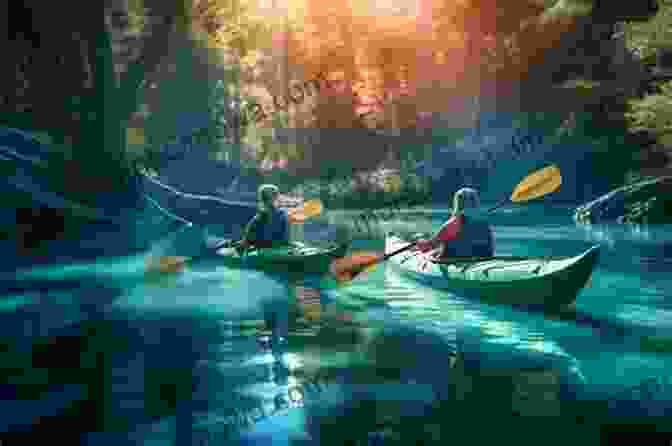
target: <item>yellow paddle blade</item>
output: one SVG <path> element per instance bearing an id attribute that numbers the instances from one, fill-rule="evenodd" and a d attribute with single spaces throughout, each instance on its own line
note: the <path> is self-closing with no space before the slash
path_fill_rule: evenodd
<path id="1" fill-rule="evenodd" d="M 291 223 L 302 223 L 305 219 L 321 214 L 323 209 L 322 203 L 319 199 L 315 199 L 304 202 L 302 206 L 292 209 L 288 210 L 288 216 Z"/>
<path id="2" fill-rule="evenodd" d="M 303 214 L 307 216 L 315 216 L 321 214 L 323 210 L 322 202 L 318 199 L 314 199 L 305 202 L 303 206 Z"/>
<path id="3" fill-rule="evenodd" d="M 523 179 L 514 190 L 510 198 L 511 202 L 523 202 L 540 197 L 549 193 L 556 191 L 560 186 L 562 182 L 562 177 L 559 169 L 556 165 L 552 165 L 534 172 Z"/>
<path id="4" fill-rule="evenodd" d="M 176 256 L 162 256 L 158 257 L 147 257 L 145 265 L 145 273 L 174 273 L 183 272 L 185 264 L 188 260 L 188 257 Z"/>

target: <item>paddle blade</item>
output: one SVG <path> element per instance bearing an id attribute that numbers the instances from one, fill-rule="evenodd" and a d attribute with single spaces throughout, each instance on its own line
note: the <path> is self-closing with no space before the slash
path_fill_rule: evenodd
<path id="1" fill-rule="evenodd" d="M 349 256 L 338 259 L 331 263 L 330 270 L 334 277 L 340 282 L 350 281 L 355 277 L 361 274 L 372 270 L 378 264 L 382 257 L 380 254 L 363 252 L 361 253 L 356 253 Z"/>
<path id="2" fill-rule="evenodd" d="M 155 257 L 151 256 L 147 258 L 145 266 L 145 273 L 149 274 L 162 273 L 178 273 L 183 271 L 185 264 L 188 259 L 187 257 L 177 256 L 165 256 Z"/>
<path id="3" fill-rule="evenodd" d="M 322 202 L 317 199 L 307 201 L 301 206 L 297 208 L 288 211 L 288 216 L 290 223 L 301 223 L 308 218 L 316 216 L 322 213 L 323 209 Z"/>
<path id="4" fill-rule="evenodd" d="M 561 174 L 559 169 L 556 165 L 552 165 L 534 172 L 523 179 L 514 190 L 510 198 L 511 202 L 523 202 L 534 199 L 555 191 L 559 188 L 562 182 Z"/>
<path id="5" fill-rule="evenodd" d="M 303 212 L 305 215 L 314 216 L 321 214 L 323 211 L 323 207 L 322 202 L 318 199 L 314 199 L 305 202 L 303 206 Z"/>

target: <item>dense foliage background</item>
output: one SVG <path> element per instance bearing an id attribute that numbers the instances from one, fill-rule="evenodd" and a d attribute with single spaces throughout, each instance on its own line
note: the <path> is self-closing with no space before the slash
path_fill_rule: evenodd
<path id="1" fill-rule="evenodd" d="M 546 135 L 536 144 L 570 148 L 592 163 L 595 178 L 612 188 L 642 174 L 641 167 L 665 167 L 670 129 L 670 80 L 658 71 L 653 81 L 648 65 L 662 66 L 670 35 L 671 0 L 646 1 L 620 6 L 586 0 L 515 0 L 504 3 L 493 0 L 420 1 L 407 5 L 408 12 L 374 10 L 367 3 L 298 1 L 264 5 L 248 0 L 109 0 L 101 7 L 89 7 L 57 24 L 51 20 L 59 8 L 36 2 L 5 5 L 8 64 L 18 69 L 4 73 L 0 123 L 32 131 L 50 145 L 52 159 L 46 172 L 53 188 L 83 202 L 95 203 L 103 193 L 126 188 L 137 167 L 158 171 L 171 152 L 186 152 L 186 146 L 200 146 L 210 159 L 281 184 L 287 189 L 317 194 L 335 203 L 362 204 L 383 194 L 427 194 L 427 189 L 443 183 L 442 196 L 449 196 L 446 176 L 457 183 L 510 170 L 502 152 L 517 150 L 509 138 L 498 139 L 499 152 L 483 149 L 473 136 L 499 138 L 498 126 L 485 120 L 485 113 L 504 114 L 507 127 Z M 293 101 L 291 91 L 313 79 L 322 79 L 316 90 Z M 655 143 L 655 150 L 646 149 L 642 133 Z M 438 171 L 417 168 L 423 161 Z"/>

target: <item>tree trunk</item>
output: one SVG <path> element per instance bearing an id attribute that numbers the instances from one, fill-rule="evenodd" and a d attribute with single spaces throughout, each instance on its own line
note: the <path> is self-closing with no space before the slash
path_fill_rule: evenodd
<path id="1" fill-rule="evenodd" d="M 125 157 L 125 140 L 122 128 L 120 112 L 119 88 L 116 81 L 114 67 L 110 32 L 107 28 L 104 11 L 91 8 L 90 12 L 91 18 L 87 23 L 88 58 L 90 62 L 93 80 L 93 94 L 90 125 L 86 128 L 82 128 L 82 143 L 78 148 L 78 161 L 82 162 L 82 169 L 93 168 L 103 159 L 108 160 L 118 167 L 117 172 L 109 172 L 110 176 L 106 180 L 98 183 L 102 191 L 113 189 L 121 180 L 124 185 L 128 167 Z M 87 171 L 85 175 L 92 173 Z"/>

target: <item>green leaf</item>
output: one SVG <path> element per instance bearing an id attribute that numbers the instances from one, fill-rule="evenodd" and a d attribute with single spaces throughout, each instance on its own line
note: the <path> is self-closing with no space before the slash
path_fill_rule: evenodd
<path id="1" fill-rule="evenodd" d="M 550 16 L 586 16 L 592 11 L 594 0 L 558 0 L 553 6 L 545 11 L 543 15 Z"/>

